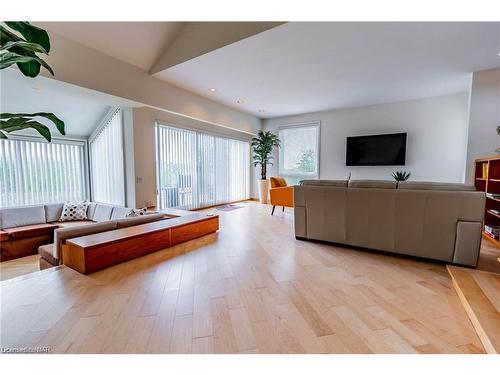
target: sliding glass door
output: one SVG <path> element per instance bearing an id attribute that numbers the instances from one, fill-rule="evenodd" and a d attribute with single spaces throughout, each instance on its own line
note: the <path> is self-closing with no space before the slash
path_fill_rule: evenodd
<path id="1" fill-rule="evenodd" d="M 246 142 L 164 125 L 157 125 L 156 135 L 157 151 L 157 165 L 158 203 L 160 208 L 173 208 L 192 209 L 240 200 L 249 199 L 250 149 L 250 144 Z"/>

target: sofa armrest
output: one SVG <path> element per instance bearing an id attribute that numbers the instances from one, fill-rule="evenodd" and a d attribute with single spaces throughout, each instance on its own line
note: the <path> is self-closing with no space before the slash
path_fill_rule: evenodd
<path id="1" fill-rule="evenodd" d="M 468 266 L 477 266 L 477 263 L 481 244 L 482 230 L 482 222 L 457 221 L 457 228 L 455 244 L 455 249 L 453 259 L 453 263 Z"/>

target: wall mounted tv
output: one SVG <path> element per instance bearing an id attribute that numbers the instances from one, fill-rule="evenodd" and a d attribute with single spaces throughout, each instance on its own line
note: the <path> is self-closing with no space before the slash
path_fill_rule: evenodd
<path id="1" fill-rule="evenodd" d="M 405 165 L 406 145 L 407 133 L 395 133 L 393 134 L 386 134 L 362 136 L 347 137 L 346 150 L 346 166 L 370 166 L 391 165 L 389 166 Z"/>

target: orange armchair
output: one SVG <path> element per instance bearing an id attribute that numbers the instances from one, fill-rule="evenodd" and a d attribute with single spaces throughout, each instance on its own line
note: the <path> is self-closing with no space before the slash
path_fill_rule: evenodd
<path id="1" fill-rule="evenodd" d="M 270 177 L 270 201 L 273 206 L 272 210 L 271 215 L 273 215 L 276 206 L 283 206 L 283 212 L 285 207 L 294 207 L 293 186 L 288 186 L 284 178 L 278 177 Z"/>

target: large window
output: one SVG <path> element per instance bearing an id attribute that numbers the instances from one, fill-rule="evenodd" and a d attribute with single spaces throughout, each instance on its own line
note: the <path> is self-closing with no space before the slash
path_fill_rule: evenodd
<path id="1" fill-rule="evenodd" d="M 91 136 L 90 143 L 91 174 L 92 200 L 98 202 L 125 206 L 125 187 L 124 164 L 123 138 L 122 115 L 121 110 L 117 109 L 111 115 L 102 127 L 98 128 L 97 133 Z"/>
<path id="2" fill-rule="evenodd" d="M 281 141 L 281 146 L 279 150 L 279 175 L 285 178 L 289 184 L 294 184 L 303 179 L 311 179 L 319 177 L 319 134 L 320 128 L 318 122 L 294 126 L 279 128 L 279 137 Z"/>
<path id="3" fill-rule="evenodd" d="M 172 207 L 190 209 L 245 199 L 249 199 L 250 146 L 248 142 L 231 139 L 163 125 L 157 125 L 157 162 L 158 196 L 160 208 Z"/>
<path id="4" fill-rule="evenodd" d="M 0 207 L 28 205 L 56 202 L 63 202 L 67 200 L 81 200 L 86 198 L 85 159 L 85 141 L 63 141 L 54 140 L 50 143 L 33 138 L 14 138 L 0 141 Z"/>

